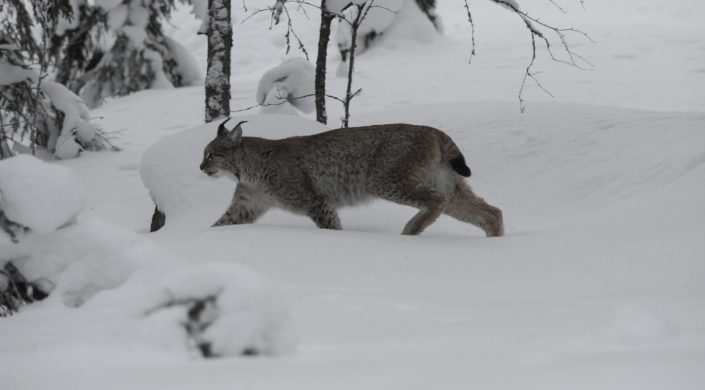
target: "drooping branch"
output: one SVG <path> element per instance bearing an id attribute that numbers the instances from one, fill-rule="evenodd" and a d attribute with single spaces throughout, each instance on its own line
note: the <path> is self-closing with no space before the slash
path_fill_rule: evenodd
<path id="1" fill-rule="evenodd" d="M 475 26 L 470 8 L 468 2 L 468 0 L 464 0 L 464 5 L 466 9 L 469 25 L 470 23 L 471 29 L 471 52 L 470 57 L 468 62 L 471 63 L 473 58 L 476 54 L 476 49 L 475 30 Z"/>
<path id="2" fill-rule="evenodd" d="M 577 35 L 594 43 L 590 36 L 585 32 L 575 28 L 561 28 L 548 24 L 520 9 L 515 0 L 489 0 L 506 8 L 519 16 L 530 33 L 532 46 L 532 51 L 531 58 L 526 68 L 519 91 L 518 96 L 521 113 L 525 110 L 524 97 L 523 95 L 526 83 L 528 79 L 533 80 L 538 87 L 550 96 L 553 96 L 539 81 L 536 75 L 541 72 L 534 70 L 534 66 L 537 56 L 537 40 L 544 42 L 548 54 L 552 61 L 565 64 L 581 70 L 592 70 L 595 66 L 588 60 L 573 50 L 568 41 L 568 34 Z M 546 34 L 548 31 L 558 38 L 560 46 L 566 57 L 564 58 L 559 58 L 554 51 L 550 40 Z M 554 0 L 548 0 L 552 3 L 562 12 L 565 12 Z M 469 18 L 471 18 L 470 12 L 467 1 L 465 0 L 465 5 L 468 12 Z M 580 4 L 584 6 L 583 0 L 580 0 Z M 473 26 L 473 36 L 474 34 L 474 24 L 470 21 Z M 473 53 L 474 51 L 474 36 L 473 38 Z"/>

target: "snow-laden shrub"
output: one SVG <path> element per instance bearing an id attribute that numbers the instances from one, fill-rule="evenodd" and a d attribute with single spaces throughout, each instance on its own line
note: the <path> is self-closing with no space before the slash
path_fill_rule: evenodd
<path id="1" fill-rule="evenodd" d="M 36 89 L 40 76 L 38 72 L 9 61 L 11 57 L 4 57 L 0 52 L 0 84 L 3 88 L 3 93 L 0 97 L 0 110 L 7 123 L 7 128 L 3 128 L 2 132 L 15 142 L 16 146 L 30 144 L 45 150 L 57 158 L 63 159 L 76 157 L 81 150 L 89 150 L 116 149 L 92 121 L 87 107 L 81 99 L 61 84 L 47 80 L 39 82 L 40 90 Z"/>
<path id="2" fill-rule="evenodd" d="M 296 110 L 306 113 L 312 113 L 315 109 L 314 85 L 315 73 L 315 68 L 308 60 L 301 58 L 288 58 L 279 65 L 270 69 L 264 73 L 259 82 L 256 97 L 257 103 L 263 105 L 260 113 L 297 114 Z"/>
<path id="3" fill-rule="evenodd" d="M 100 60 L 97 65 L 84 76 L 85 83 L 79 94 L 90 107 L 98 106 L 106 97 L 127 95 L 132 92 L 152 88 L 167 88 L 199 84 L 203 79 L 191 56 L 181 45 L 163 35 L 160 19 L 168 16 L 174 4 L 174 0 L 145 0 L 141 1 L 121 0 L 96 0 L 96 4 L 106 15 L 106 24 L 109 32 L 116 37 L 111 48 Z"/>
<path id="4" fill-rule="evenodd" d="M 0 270 L 16 268 L 22 276 L 13 279 L 39 281 L 53 290 L 43 304 L 52 309 L 52 320 L 91 318 L 91 332 L 102 332 L 119 337 L 155 347 L 174 345 L 186 354 L 201 353 L 210 356 L 227 356 L 247 354 L 276 355 L 292 351 L 295 346 L 295 338 L 290 315 L 281 295 L 273 285 L 256 272 L 235 264 L 214 262 L 199 258 L 199 264 L 190 264 L 184 259 L 152 243 L 143 236 L 100 220 L 76 221 L 76 216 L 85 206 L 85 192 L 75 174 L 67 167 L 46 163 L 28 155 L 20 155 L 0 162 Z M 0 315 L 5 311 L 4 300 L 8 282 L 7 271 L 0 274 Z M 13 227 L 30 228 L 16 243 L 6 229 L 8 221 Z M 202 301 L 210 304 L 207 312 L 197 309 Z"/>
<path id="5" fill-rule="evenodd" d="M 29 155 L 19 155 L 8 159 L 0 160 L 0 208 L 9 220 L 40 234 L 47 234 L 64 225 L 71 223 L 86 205 L 85 191 L 81 182 L 73 171 L 60 165 L 47 163 Z"/>

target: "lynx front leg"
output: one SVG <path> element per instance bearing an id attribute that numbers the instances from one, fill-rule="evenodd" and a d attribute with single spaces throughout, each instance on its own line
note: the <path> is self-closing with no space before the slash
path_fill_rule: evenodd
<path id="1" fill-rule="evenodd" d="M 267 211 L 270 207 L 267 197 L 242 184 L 238 184 L 231 203 L 229 207 L 226 211 L 211 227 L 238 224 L 253 223 Z"/>
<path id="2" fill-rule="evenodd" d="M 418 208 L 419 212 L 406 224 L 401 235 L 418 235 L 427 227 L 434 222 L 443 211 L 448 202 L 447 198 L 439 191 L 433 188 L 417 182 L 413 181 L 409 183 L 396 185 L 388 185 L 384 191 L 379 191 L 375 194 L 382 198 L 393 202 Z"/>
<path id="3" fill-rule="evenodd" d="M 417 207 L 421 210 L 405 225 L 401 235 L 418 235 L 427 227 L 434 222 L 443 211 L 448 201 L 444 195 L 434 189 L 423 187 L 419 187 L 413 191 L 404 194 L 404 203 Z"/>
<path id="4" fill-rule="evenodd" d="M 307 214 L 314 222 L 317 227 L 325 229 L 342 230 L 341 222 L 335 209 L 324 203 L 318 203 L 308 208 Z"/>

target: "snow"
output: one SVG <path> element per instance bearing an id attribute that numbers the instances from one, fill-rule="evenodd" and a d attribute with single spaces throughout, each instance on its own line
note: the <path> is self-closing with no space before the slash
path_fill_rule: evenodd
<path id="1" fill-rule="evenodd" d="M 90 114 L 84 102 L 70 90 L 58 83 L 50 81 L 43 81 L 41 85 L 42 90 L 47 96 L 58 110 L 64 113 L 64 117 L 61 130 L 55 145 L 48 145 L 55 149 L 54 154 L 57 158 L 64 159 L 76 157 L 82 149 L 77 140 L 86 143 L 90 142 L 96 134 L 97 128 L 91 122 Z"/>
<path id="2" fill-rule="evenodd" d="M 153 72 L 154 72 L 154 79 L 151 84 L 149 88 L 156 89 L 168 89 L 173 88 L 173 84 L 171 82 L 167 77 L 163 70 L 163 60 L 161 56 L 157 51 L 149 49 L 144 49 L 142 52 L 144 58 L 149 62 Z"/>
<path id="3" fill-rule="evenodd" d="M 28 80 L 35 82 L 38 78 L 36 72 L 30 69 L 25 69 L 21 67 L 13 65 L 0 57 L 0 85 L 9 85 L 21 82 Z"/>
<path id="4" fill-rule="evenodd" d="M 342 12 L 344 8 L 350 4 L 364 4 L 369 0 L 326 0 L 326 8 L 330 11 L 336 13 Z"/>
<path id="5" fill-rule="evenodd" d="M 0 161 L 0 207 L 11 221 L 27 227 L 40 234 L 45 234 L 73 221 L 85 206 L 86 200 L 82 184 L 74 172 L 60 165 L 50 164 L 28 155 L 19 155 L 14 157 Z"/>
<path id="6" fill-rule="evenodd" d="M 401 0 L 383 0 L 374 2 L 372 8 L 370 8 L 358 29 L 357 35 L 358 39 L 357 46 L 362 51 L 365 36 L 373 32 L 380 34 L 384 33 L 395 20 L 400 10 L 404 8 L 410 8 L 409 5 L 417 9 L 418 8 L 413 1 Z M 338 25 L 335 36 L 339 49 L 350 49 L 352 32 L 350 23 L 354 21 L 357 16 L 357 8 L 351 7 L 343 12 L 346 20 L 350 22 L 338 21 Z M 338 8 L 338 2 L 334 2 L 333 7 Z"/>
<path id="7" fill-rule="evenodd" d="M 315 67 L 307 60 L 303 58 L 288 58 L 279 65 L 270 69 L 261 76 L 257 89 L 256 99 L 259 104 L 268 104 L 272 105 L 262 107 L 261 113 L 279 113 L 291 106 L 306 114 L 315 111 L 315 102 L 314 91 Z M 287 103 L 281 104 L 283 100 L 288 100 Z"/>
<path id="8" fill-rule="evenodd" d="M 84 153 L 81 158 L 56 163 L 74 169 L 86 184 L 89 206 L 72 229 L 99 218 L 133 232 L 113 248 L 149 252 L 155 263 L 97 257 L 111 272 L 97 282 L 102 287 L 79 308 L 66 308 L 58 289 L 50 298 L 0 322 L 0 370 L 4 385 L 16 388 L 122 389 L 126 388 L 389 389 L 669 389 L 701 390 L 705 385 L 704 226 L 705 216 L 705 116 L 702 27 L 703 2 L 683 0 L 665 7 L 658 0 L 616 2 L 592 0 L 583 11 L 578 2 L 561 2 L 569 14 L 563 15 L 549 2 L 520 2 L 531 15 L 589 31 L 597 44 L 578 43 L 577 49 L 598 65 L 595 71 L 583 72 L 542 61 L 540 78 L 556 97 L 552 99 L 530 86 L 526 113 L 520 115 L 516 96 L 530 50 L 530 38 L 520 19 L 488 1 L 471 3 L 477 26 L 477 55 L 469 67 L 469 29 L 462 3 L 438 2 L 447 35 L 427 44 L 411 39 L 402 43 L 385 37 L 356 61 L 355 85 L 365 90 L 352 104 L 352 125 L 397 122 L 428 124 L 448 132 L 463 151 L 474 174 L 469 181 L 476 193 L 504 210 L 507 236 L 487 240 L 479 230 L 443 216 L 419 237 L 401 237 L 399 231 L 416 210 L 383 202 L 340 211 L 344 231 L 322 231 L 306 218 L 274 209 L 253 225 L 208 227 L 229 204 L 233 182 L 211 180 L 197 170 L 203 147 L 215 134 L 216 123 L 201 128 L 204 99 L 202 88 L 145 91 L 114 100 L 90 114 L 103 117 L 103 128 L 122 133 L 122 153 Z M 167 295 L 145 293 L 196 274 L 199 282 L 182 288 L 202 294 L 228 277 L 227 265 L 245 265 L 270 279 L 286 298 L 298 338 L 297 352 L 282 357 L 201 359 L 188 357 L 189 347 L 182 343 L 185 306 L 175 306 L 143 314 L 169 301 Z M 232 110 L 251 106 L 262 71 L 282 62 L 284 25 L 269 30 L 269 16 L 265 13 L 236 26 Z M 304 134 L 306 118 L 247 114 L 244 134 L 273 138 Z M 153 234 L 145 234 L 154 205 L 138 173 L 142 156 L 155 177 L 144 181 L 173 191 L 165 229 Z M 202 71 L 205 67 L 204 37 L 192 36 L 198 25 L 185 6 L 174 17 L 173 38 L 197 55 Z M 318 24 L 292 12 L 297 31 L 311 53 Z M 107 242 L 122 236 L 92 224 L 80 231 L 104 235 Z M 329 72 L 328 85 L 330 94 L 340 95 L 346 83 Z M 330 126 L 334 128 L 343 109 L 329 99 Z M 76 289 L 76 296 L 89 296 L 90 289 Z"/>
<path id="9" fill-rule="evenodd" d="M 165 41 L 171 53 L 177 64 L 177 71 L 182 77 L 183 86 L 189 86 L 202 85 L 204 80 L 204 76 L 195 60 L 189 51 L 185 47 L 175 40 L 169 37 L 165 37 Z"/>

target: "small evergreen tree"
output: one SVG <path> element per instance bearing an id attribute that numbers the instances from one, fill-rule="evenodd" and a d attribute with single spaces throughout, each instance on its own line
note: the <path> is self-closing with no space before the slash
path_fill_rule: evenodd
<path id="1" fill-rule="evenodd" d="M 54 33 L 61 20 L 71 20 L 73 12 L 70 0 L 53 1 L 45 0 L 34 0 L 27 2 L 19 0 L 0 3 L 0 128 L 0 157 L 12 155 L 7 141 L 12 141 L 16 150 L 30 150 L 35 153 L 45 151 L 61 158 L 75 157 L 81 149 L 100 149 L 110 145 L 90 121 L 87 110 L 79 98 L 62 86 L 46 79 L 51 66 L 51 56 L 48 51 L 49 39 Z M 39 29 L 39 39 L 32 33 L 35 26 Z M 33 7 L 31 14 L 27 6 Z"/>
<path id="2" fill-rule="evenodd" d="M 106 19 L 106 13 L 100 8 L 90 4 L 85 0 L 74 0 L 73 19 L 71 23 L 65 23 L 55 30 L 50 42 L 49 53 L 56 70 L 55 80 L 64 85 L 77 95 L 86 82 L 84 75 L 95 67 L 104 55 L 98 40 L 107 32 Z"/>
<path id="3" fill-rule="evenodd" d="M 178 70 L 178 64 L 173 53 L 173 49 L 162 31 L 161 20 L 169 16 L 174 6 L 174 0 L 144 0 L 140 2 L 125 0 L 118 2 L 106 0 L 97 0 L 96 5 L 104 12 L 108 30 L 115 35 L 115 43 L 100 59 L 94 68 L 84 75 L 85 85 L 81 91 L 81 96 L 89 106 L 96 107 L 108 96 L 121 96 L 144 89 L 178 87 L 186 84 Z"/>

